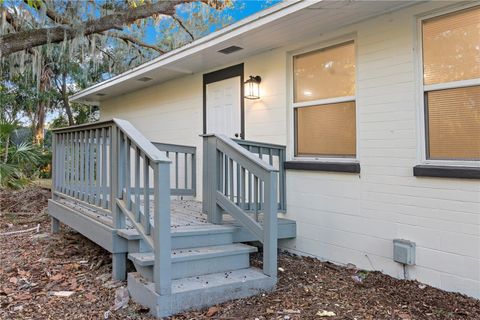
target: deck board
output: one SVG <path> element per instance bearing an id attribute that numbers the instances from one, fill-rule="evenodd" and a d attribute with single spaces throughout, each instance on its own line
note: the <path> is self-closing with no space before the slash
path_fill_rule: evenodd
<path id="1" fill-rule="evenodd" d="M 207 216 L 202 211 L 202 202 L 194 200 L 190 200 L 171 199 L 171 225 L 172 231 L 189 228 L 215 226 L 212 224 L 207 222 Z M 101 215 L 93 210 L 89 213 L 89 208 L 82 205 L 81 201 L 70 202 L 66 199 L 62 200 L 62 204 L 66 205 L 91 217 L 96 218 L 99 222 L 111 225 L 112 221 L 110 216 Z M 295 236 L 295 222 L 288 219 L 278 218 L 279 232 L 279 238 L 290 238 Z M 251 240 L 251 236 L 242 231 L 243 228 L 228 214 L 223 215 L 224 225 L 239 227 L 238 238 L 242 241 L 246 241 Z M 261 225 L 263 221 L 263 217 L 262 213 L 259 213 L 259 221 Z M 142 197 L 141 201 L 140 210 L 143 211 L 144 202 Z M 127 218 L 127 228 L 133 228 Z M 153 214 L 151 218 L 153 225 Z M 151 208 L 151 213 L 153 212 L 153 208 Z"/>

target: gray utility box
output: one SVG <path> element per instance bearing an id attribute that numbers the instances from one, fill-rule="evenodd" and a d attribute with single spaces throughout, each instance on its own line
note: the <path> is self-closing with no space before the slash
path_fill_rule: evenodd
<path id="1" fill-rule="evenodd" d="M 393 239 L 393 258 L 396 262 L 407 265 L 415 265 L 415 248 L 416 246 L 414 242 L 408 240 L 400 239 Z"/>

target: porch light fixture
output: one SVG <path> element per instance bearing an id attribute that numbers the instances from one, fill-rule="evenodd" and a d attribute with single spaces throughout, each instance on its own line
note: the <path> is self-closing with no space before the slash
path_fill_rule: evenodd
<path id="1" fill-rule="evenodd" d="M 250 76 L 250 77 L 244 84 L 244 97 L 247 99 L 252 99 L 252 100 L 261 98 L 260 97 L 260 87 L 261 77 L 259 76 Z"/>

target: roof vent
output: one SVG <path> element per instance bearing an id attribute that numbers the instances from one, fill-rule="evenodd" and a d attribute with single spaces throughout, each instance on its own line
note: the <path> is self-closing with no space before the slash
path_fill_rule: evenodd
<path id="1" fill-rule="evenodd" d="M 230 46 L 225 48 L 218 51 L 220 53 L 226 54 L 230 54 L 237 51 L 242 50 L 243 48 L 236 46 L 232 45 L 234 46 Z"/>
<path id="2" fill-rule="evenodd" d="M 139 78 L 136 80 L 143 82 L 147 82 L 153 80 L 152 78 L 148 77 L 141 77 L 143 78 Z"/>
<path id="3" fill-rule="evenodd" d="M 95 95 L 100 96 L 106 96 L 106 94 L 104 93 L 98 93 Z"/>

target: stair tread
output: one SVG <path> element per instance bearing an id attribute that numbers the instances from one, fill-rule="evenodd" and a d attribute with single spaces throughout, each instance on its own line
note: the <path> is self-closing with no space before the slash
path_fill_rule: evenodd
<path id="1" fill-rule="evenodd" d="M 233 232 L 238 228 L 231 225 L 222 225 L 206 224 L 201 225 L 181 226 L 171 228 L 172 237 L 179 236 L 204 235 Z M 124 229 L 118 229 L 117 232 L 118 235 L 128 240 L 138 240 L 143 238 L 136 229 L 132 228 L 126 228 Z"/>
<path id="2" fill-rule="evenodd" d="M 178 249 L 172 250 L 171 256 L 172 262 L 177 262 L 191 260 L 210 258 L 214 257 L 256 252 L 258 248 L 240 243 L 235 243 L 235 244 L 201 247 L 196 248 Z M 128 258 L 141 266 L 151 266 L 154 262 L 154 252 L 146 252 L 144 253 L 132 253 L 128 254 Z"/>
<path id="3" fill-rule="evenodd" d="M 264 280 L 270 278 L 259 269 L 254 267 L 242 269 L 232 271 L 215 273 L 172 280 L 172 294 L 177 294 L 190 291 L 203 290 L 216 287 L 241 285 L 246 282 Z M 154 291 L 154 283 L 149 282 L 145 285 L 151 290 Z"/>
<path id="4" fill-rule="evenodd" d="M 138 240 L 142 238 L 141 236 L 136 229 L 118 229 L 117 232 L 118 235 L 128 240 Z"/>

